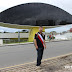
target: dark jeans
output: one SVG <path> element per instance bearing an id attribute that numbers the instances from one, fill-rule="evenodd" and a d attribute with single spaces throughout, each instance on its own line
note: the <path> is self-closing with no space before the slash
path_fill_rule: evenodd
<path id="1" fill-rule="evenodd" d="M 41 63 L 41 62 L 43 55 L 44 48 L 38 48 L 37 51 L 37 65 L 38 67 Z"/>

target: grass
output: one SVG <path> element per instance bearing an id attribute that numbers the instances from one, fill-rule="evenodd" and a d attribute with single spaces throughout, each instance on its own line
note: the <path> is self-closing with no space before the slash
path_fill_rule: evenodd
<path id="1" fill-rule="evenodd" d="M 18 42 L 6 43 L 3 44 L 12 44 L 23 43 L 32 42 L 34 41 L 25 41 L 23 42 Z"/>

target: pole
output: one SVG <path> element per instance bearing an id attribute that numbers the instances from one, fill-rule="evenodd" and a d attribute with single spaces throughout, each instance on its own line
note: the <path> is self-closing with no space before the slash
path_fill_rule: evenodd
<path id="1" fill-rule="evenodd" d="M 20 44 L 20 32 L 18 30 L 18 41 Z"/>

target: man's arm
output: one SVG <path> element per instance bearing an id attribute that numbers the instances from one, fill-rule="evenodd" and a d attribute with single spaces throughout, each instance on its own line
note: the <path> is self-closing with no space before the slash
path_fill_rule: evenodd
<path id="1" fill-rule="evenodd" d="M 36 39 L 34 39 L 34 43 L 37 50 L 38 48 Z"/>
<path id="2" fill-rule="evenodd" d="M 46 50 L 46 48 L 45 38 L 45 34 L 43 38 L 44 40 L 44 44 Z"/>
<path id="3" fill-rule="evenodd" d="M 46 50 L 46 44 L 44 39 L 44 44 Z"/>

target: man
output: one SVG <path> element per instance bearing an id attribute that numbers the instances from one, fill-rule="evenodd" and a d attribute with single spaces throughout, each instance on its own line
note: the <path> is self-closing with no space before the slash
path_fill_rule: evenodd
<path id="1" fill-rule="evenodd" d="M 37 62 L 36 66 L 40 66 L 43 54 L 44 48 L 46 49 L 45 39 L 45 35 L 42 33 L 43 29 L 43 28 L 41 25 L 39 28 L 39 32 L 35 34 L 34 41 L 37 52 Z"/>

